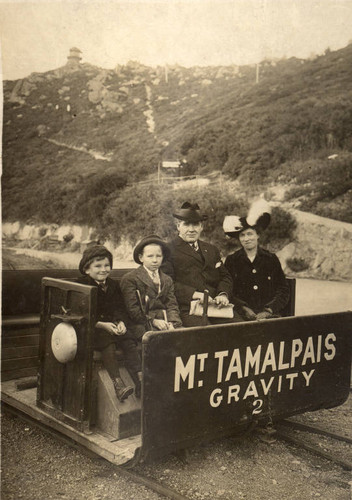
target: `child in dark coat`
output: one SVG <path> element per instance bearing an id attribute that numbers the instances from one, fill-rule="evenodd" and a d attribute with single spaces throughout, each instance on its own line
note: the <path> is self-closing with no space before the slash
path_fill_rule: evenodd
<path id="1" fill-rule="evenodd" d="M 140 265 L 138 268 L 124 275 L 121 281 L 121 288 L 123 293 L 126 306 L 130 319 L 133 323 L 133 330 L 136 337 L 140 339 L 146 331 L 151 329 L 160 330 L 171 330 L 182 326 L 178 306 L 174 292 L 174 286 L 171 278 L 159 269 L 162 263 L 164 255 L 168 252 L 167 246 L 165 242 L 155 235 L 151 235 L 140 241 L 135 248 L 133 256 L 135 261 Z"/>
<path id="2" fill-rule="evenodd" d="M 112 267 L 112 255 L 103 245 L 96 245 L 85 249 L 79 265 L 79 270 L 83 276 L 78 281 L 79 283 L 97 287 L 97 309 L 96 314 L 97 320 L 94 338 L 94 348 L 101 351 L 103 363 L 113 382 L 117 398 L 122 402 L 133 393 L 133 387 L 126 387 L 121 378 L 119 367 L 116 357 L 116 348 L 122 349 L 128 369 L 136 385 L 136 396 L 140 397 L 141 363 L 135 340 L 127 330 L 126 326 L 128 319 L 120 287 L 118 283 L 109 277 Z"/>

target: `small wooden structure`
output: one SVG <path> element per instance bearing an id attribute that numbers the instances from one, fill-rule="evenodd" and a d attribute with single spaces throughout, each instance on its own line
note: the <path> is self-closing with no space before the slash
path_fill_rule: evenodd
<path id="1" fill-rule="evenodd" d="M 48 278 L 42 280 L 42 306 L 41 317 L 37 405 L 49 414 L 83 432 L 91 432 L 95 424 L 104 432 L 118 439 L 140 433 L 140 403 L 132 396 L 123 404 L 117 400 L 111 379 L 100 362 L 100 353 L 94 353 L 92 343 L 96 319 L 96 302 L 97 288 L 63 280 Z M 58 325 L 73 327 L 76 334 L 76 351 L 72 360 L 65 362 L 58 355 L 63 350 L 59 344 L 57 352 L 53 346 L 53 333 Z M 133 383 L 126 370 L 121 370 L 126 383 Z"/>
<path id="2" fill-rule="evenodd" d="M 37 309 L 37 297 L 41 295 L 41 311 L 39 325 L 37 315 L 23 315 L 19 317 L 6 318 L 6 348 L 2 355 L 12 357 L 5 360 L 6 376 L 7 382 L 2 383 L 2 398 L 3 402 L 67 436 L 118 465 L 138 459 L 141 442 L 141 400 L 132 395 L 124 403 L 117 400 L 112 381 L 101 361 L 100 353 L 94 351 L 92 341 L 96 320 L 95 314 L 97 288 L 79 284 L 67 276 L 67 280 L 45 277 L 41 279 L 42 294 L 37 294 L 34 301 L 29 299 L 27 307 Z M 37 355 L 29 359 L 29 372 L 20 367 L 27 360 L 16 358 L 15 345 L 27 341 L 35 336 L 35 345 L 30 347 Z M 67 359 L 63 358 L 61 346 L 65 352 L 66 333 L 74 331 L 75 337 L 73 354 Z M 133 386 L 132 379 L 120 358 L 120 375 L 126 384 Z M 38 277 L 47 270 L 34 272 L 34 289 L 38 288 Z M 62 338 L 55 337 L 55 332 L 64 325 Z M 37 381 L 27 376 L 37 372 Z M 21 288 L 21 280 L 16 283 Z M 26 335 L 21 335 L 24 327 Z M 117 350 L 116 356 L 122 356 Z M 59 341 L 55 346 L 55 339 Z"/>

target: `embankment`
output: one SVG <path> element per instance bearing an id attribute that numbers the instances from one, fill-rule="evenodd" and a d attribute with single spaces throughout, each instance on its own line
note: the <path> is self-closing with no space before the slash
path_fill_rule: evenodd
<path id="1" fill-rule="evenodd" d="M 352 281 L 352 268 L 351 264 L 352 248 L 352 224 L 322 217 L 313 214 L 291 209 L 290 211 L 297 221 L 297 226 L 294 236 L 294 240 L 281 250 L 278 255 L 286 273 L 295 275 L 301 277 L 309 277 L 326 280 L 333 280 Z M 286 262 L 291 259 L 297 259 L 307 264 L 308 267 L 304 271 L 292 273 Z"/>
<path id="2" fill-rule="evenodd" d="M 277 253 L 284 269 L 285 273 L 292 276 L 325 280 L 352 281 L 352 268 L 351 264 L 352 246 L 352 224 L 329 219 L 293 209 L 289 209 L 297 222 L 293 240 Z M 80 254 L 87 243 L 94 238 L 94 229 L 90 227 L 46 225 L 26 225 L 16 222 L 16 223 L 3 223 L 3 246 L 19 246 L 11 244 L 15 241 L 20 242 L 20 247 L 28 247 L 15 250 L 37 258 L 56 260 L 64 267 L 76 267 Z M 127 241 L 122 241 L 116 248 L 110 240 L 104 243 L 113 253 L 116 267 L 121 267 L 122 263 L 129 262 L 128 268 L 135 264 L 131 261 L 132 247 Z M 37 246 L 42 238 L 56 239 L 59 243 L 64 241 L 69 234 L 76 246 L 74 254 L 69 252 L 69 247 L 64 251 L 47 248 L 48 252 L 42 253 Z M 305 269 L 301 271 L 296 270 L 287 265 L 294 260 L 304 264 Z"/>

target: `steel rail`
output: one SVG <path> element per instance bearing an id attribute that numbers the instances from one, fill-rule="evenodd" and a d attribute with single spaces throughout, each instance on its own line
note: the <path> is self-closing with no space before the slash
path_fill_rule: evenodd
<path id="1" fill-rule="evenodd" d="M 45 424 L 36 420 L 24 413 L 1 401 L 1 405 L 3 409 L 27 422 L 40 430 L 45 432 L 61 442 L 81 452 L 92 459 L 98 459 L 107 463 L 122 476 L 136 483 L 140 484 L 157 493 L 171 500 L 189 500 L 189 498 L 184 496 L 172 489 L 153 479 L 148 478 L 138 473 L 132 471 L 122 466 L 115 465 L 92 451 L 87 449 L 68 437 L 54 430 Z"/>
<path id="2" fill-rule="evenodd" d="M 311 432 L 311 433 L 325 436 L 330 437 L 337 440 L 343 441 L 347 443 L 352 444 L 352 438 L 344 435 L 329 431 L 323 428 L 318 425 L 307 424 L 290 420 L 289 418 L 284 420 L 280 421 L 280 425 L 282 425 L 304 431 Z"/>
<path id="3" fill-rule="evenodd" d="M 339 465 L 346 470 L 352 470 L 352 463 L 341 458 L 332 453 L 323 450 L 314 445 L 307 443 L 301 439 L 293 436 L 286 432 L 281 430 L 277 430 L 276 435 L 279 438 L 291 444 L 293 444 L 308 451 L 313 453 Z"/>

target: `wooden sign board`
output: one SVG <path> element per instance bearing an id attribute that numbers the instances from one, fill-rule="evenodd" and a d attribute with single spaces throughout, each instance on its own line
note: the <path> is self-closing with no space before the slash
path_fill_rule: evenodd
<path id="1" fill-rule="evenodd" d="M 308 411 L 337 406 L 343 403 L 348 397 L 350 385 L 352 312 L 323 315 L 276 319 L 265 321 L 212 326 L 205 328 L 192 328 L 160 333 L 156 332 L 146 334 L 143 339 L 143 369 L 144 373 L 142 431 L 142 440 L 144 453 L 154 456 L 192 445 L 205 440 L 242 431 L 256 421 L 266 423 Z"/>
<path id="2" fill-rule="evenodd" d="M 42 285 L 42 305 L 40 331 L 39 365 L 37 399 L 38 406 L 56 418 L 82 431 L 89 430 L 92 412 L 92 358 L 93 352 L 92 341 L 95 324 L 96 288 L 53 278 L 43 278 Z M 68 362 L 58 361 L 52 346 L 53 333 L 56 327 L 66 324 L 75 330 L 77 341 L 77 351 L 73 359 Z"/>

